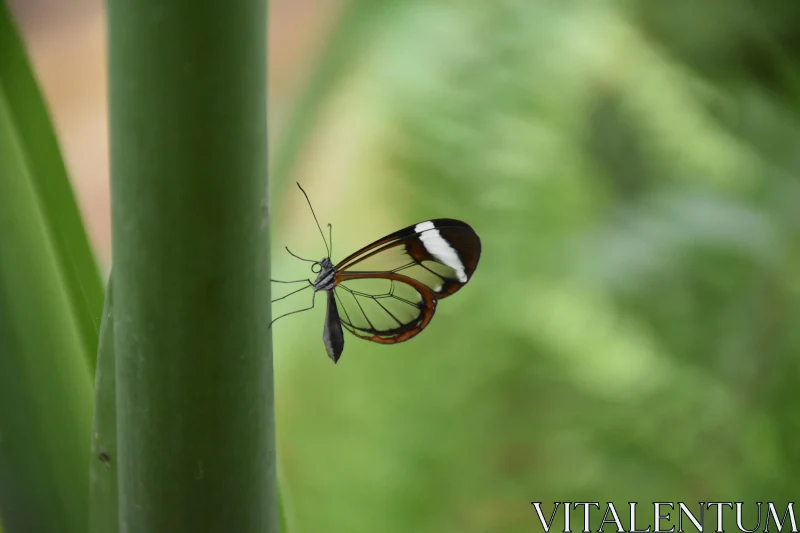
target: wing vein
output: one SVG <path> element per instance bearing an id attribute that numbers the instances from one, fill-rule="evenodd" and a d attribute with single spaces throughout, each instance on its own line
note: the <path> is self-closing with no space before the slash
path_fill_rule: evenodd
<path id="1" fill-rule="evenodd" d="M 343 303 L 341 298 L 336 291 L 337 287 L 336 287 L 332 290 L 334 290 L 334 295 L 338 302 L 349 324 L 352 325 L 352 321 L 350 318 L 346 308 Z M 340 319 L 341 321 L 341 316 Z"/>
<path id="2" fill-rule="evenodd" d="M 356 295 L 351 291 L 350 291 L 353 298 L 357 305 L 361 311 L 366 321 L 370 327 L 373 331 L 379 331 L 373 324 L 366 312 L 364 310 Z M 346 286 L 345 289 L 347 289 Z"/>
<path id="3" fill-rule="evenodd" d="M 374 297 L 374 301 L 390 316 L 394 319 L 401 328 L 407 327 L 408 324 L 403 323 L 380 302 L 379 299 L 375 298 Z M 409 324 L 413 322 L 412 320 Z"/>
<path id="4" fill-rule="evenodd" d="M 418 263 L 418 265 L 437 277 L 443 281 L 441 282 L 446 282 L 447 280 L 446 278 L 427 267 L 421 262 Z"/>

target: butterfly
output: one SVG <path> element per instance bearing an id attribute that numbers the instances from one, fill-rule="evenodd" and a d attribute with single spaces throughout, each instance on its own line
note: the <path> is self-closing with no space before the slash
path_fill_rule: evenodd
<path id="1" fill-rule="evenodd" d="M 273 303 L 305 290 L 313 289 L 311 306 L 284 314 L 271 321 L 270 326 L 279 319 L 289 315 L 313 309 L 317 292 L 327 293 L 327 309 L 323 332 L 323 341 L 329 357 L 337 364 L 344 347 L 343 328 L 359 338 L 382 344 L 393 344 L 409 340 L 424 330 L 432 320 L 439 300 L 452 295 L 467 284 L 477 267 L 481 252 L 481 242 L 475 231 L 466 222 L 444 218 L 425 221 L 409 226 L 377 240 L 353 253 L 334 265 L 331 259 L 332 243 L 332 225 L 328 223 L 329 237 L 327 241 L 307 195 L 298 182 L 299 188 L 305 197 L 326 247 L 327 256 L 318 261 L 299 257 L 286 247 L 287 252 L 295 258 L 312 263 L 311 269 L 317 278 L 290 281 L 270 280 L 276 283 L 306 283 L 303 287 L 273 300 Z"/>

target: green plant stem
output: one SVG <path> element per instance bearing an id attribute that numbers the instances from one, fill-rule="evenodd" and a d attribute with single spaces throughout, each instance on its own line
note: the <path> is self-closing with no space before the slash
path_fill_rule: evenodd
<path id="1" fill-rule="evenodd" d="M 273 377 L 269 323 L 270 311 L 266 153 L 266 0 L 238 0 L 224 5 L 186 0 L 108 0 L 113 251 L 114 330 L 116 359 L 119 499 L 120 529 L 130 533 L 187 531 L 257 533 L 277 531 L 278 513 L 276 500 Z"/>

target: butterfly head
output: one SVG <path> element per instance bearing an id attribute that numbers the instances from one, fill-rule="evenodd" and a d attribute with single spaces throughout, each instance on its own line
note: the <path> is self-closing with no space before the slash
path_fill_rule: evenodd
<path id="1" fill-rule="evenodd" d="M 326 291 L 332 290 L 335 284 L 336 269 L 329 257 L 325 257 L 312 265 L 312 272 L 316 273 L 317 277 L 313 284 L 315 291 L 325 290 Z"/>

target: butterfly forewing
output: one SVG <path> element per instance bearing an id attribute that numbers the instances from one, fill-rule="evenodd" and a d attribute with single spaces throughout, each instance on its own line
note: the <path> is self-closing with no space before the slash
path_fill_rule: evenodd
<path id="1" fill-rule="evenodd" d="M 435 311 L 436 297 L 430 289 L 418 281 L 401 274 L 376 272 L 370 273 L 353 272 L 355 273 L 340 273 L 337 277 L 337 284 L 334 290 L 342 325 L 356 336 L 377 342 L 389 344 L 408 340 L 420 332 L 430 321 Z"/>
<path id="2" fill-rule="evenodd" d="M 477 266 L 480 255 L 481 246 L 479 238 L 469 225 L 453 219 L 437 219 L 410 226 L 372 243 L 340 262 L 336 268 L 341 272 L 373 272 L 396 273 L 413 278 L 426 286 L 440 299 L 453 294 L 466 284 Z"/>

